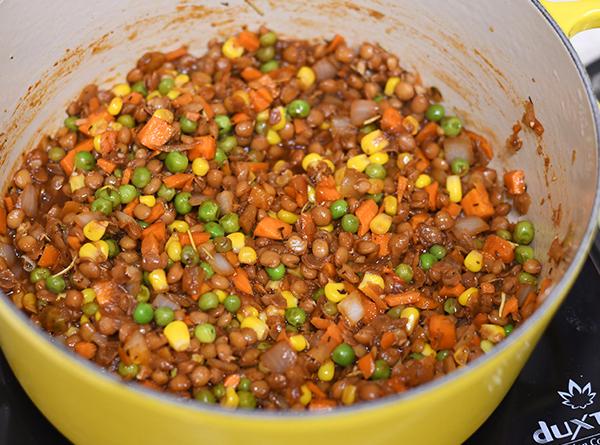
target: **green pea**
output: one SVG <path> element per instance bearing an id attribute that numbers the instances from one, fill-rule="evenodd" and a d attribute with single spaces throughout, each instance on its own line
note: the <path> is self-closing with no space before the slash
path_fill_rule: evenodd
<path id="1" fill-rule="evenodd" d="M 95 194 L 95 198 L 102 198 L 107 200 L 110 202 L 113 209 L 117 207 L 121 204 L 121 200 L 119 190 L 106 187 L 108 188 L 102 188 L 97 190 Z"/>
<path id="2" fill-rule="evenodd" d="M 504 326 L 504 329 L 505 333 L 507 336 L 511 334 L 514 329 L 514 326 L 512 324 L 508 324 Z"/>
<path id="3" fill-rule="evenodd" d="M 320 288 L 319 288 L 315 291 L 314 291 L 312 295 L 312 299 L 315 301 L 317 301 L 322 297 L 325 295 L 324 292 L 324 288 L 322 287 Z"/>
<path id="4" fill-rule="evenodd" d="M 512 235 L 508 230 L 504 229 L 498 229 L 495 234 L 501 238 L 502 238 L 509 241 L 512 239 Z"/>
<path id="5" fill-rule="evenodd" d="M 516 243 L 521 244 L 528 245 L 533 241 L 535 234 L 535 230 L 533 225 L 529 220 L 524 220 L 518 222 L 515 226 L 513 232 L 513 238 Z"/>
<path id="6" fill-rule="evenodd" d="M 342 343 L 335 348 L 331 353 L 331 357 L 334 362 L 339 365 L 345 367 L 352 365 L 354 362 L 356 357 L 355 353 L 353 349 L 350 345 L 346 343 Z"/>
<path id="7" fill-rule="evenodd" d="M 143 81 L 138 81 L 131 86 L 131 90 L 136 92 L 140 94 L 145 97 L 148 93 L 148 91 Z"/>
<path id="8" fill-rule="evenodd" d="M 92 153 L 85 151 L 80 151 L 75 154 L 74 163 L 76 168 L 81 169 L 79 170 L 89 171 L 93 169 L 96 163 L 96 161 Z"/>
<path id="9" fill-rule="evenodd" d="M 446 350 L 440 350 L 436 355 L 436 360 L 438 361 L 442 361 L 446 359 L 450 354 L 450 351 Z"/>
<path id="10" fill-rule="evenodd" d="M 337 219 L 341 218 L 348 213 L 348 203 L 343 199 L 339 199 L 335 201 L 330 205 L 330 211 L 332 215 L 333 219 Z"/>
<path id="11" fill-rule="evenodd" d="M 341 223 L 342 225 L 342 229 L 347 232 L 354 233 L 358 231 L 359 226 L 359 222 L 358 218 L 354 215 L 350 214 L 347 214 L 342 217 Z"/>
<path id="12" fill-rule="evenodd" d="M 133 363 L 128 365 L 123 362 L 119 362 L 118 369 L 118 374 L 122 377 L 126 379 L 130 380 L 135 378 L 139 371 L 139 367 L 137 364 Z"/>
<path id="13" fill-rule="evenodd" d="M 187 246 L 183 246 L 181 256 L 181 262 L 186 265 L 192 266 L 197 264 L 199 260 L 198 254 L 197 253 L 191 245 L 185 245 Z"/>
<path id="14" fill-rule="evenodd" d="M 279 62 L 275 60 L 271 60 L 267 62 L 262 64 L 260 68 L 261 72 L 266 73 L 268 73 L 275 70 L 279 68 Z"/>
<path id="15" fill-rule="evenodd" d="M 202 343 L 213 343 L 216 338 L 216 329 L 212 324 L 208 323 L 204 323 L 196 326 L 194 330 L 194 334 L 197 339 Z"/>
<path id="16" fill-rule="evenodd" d="M 45 280 L 50 276 L 50 271 L 46 268 L 42 267 L 38 267 L 33 269 L 30 273 L 30 279 L 31 283 L 36 283 L 40 281 Z"/>
<path id="17" fill-rule="evenodd" d="M 229 133 L 232 129 L 232 124 L 230 118 L 226 115 L 215 115 L 214 119 L 219 129 L 219 134 L 223 135 Z"/>
<path id="18" fill-rule="evenodd" d="M 337 304 L 333 302 L 329 301 L 328 301 L 323 304 L 322 310 L 325 315 L 332 317 L 336 315 L 338 313 Z"/>
<path id="19" fill-rule="evenodd" d="M 163 199 L 165 202 L 169 202 L 175 197 L 176 191 L 174 188 L 170 188 L 165 185 L 166 184 L 161 184 L 161 185 L 157 193 L 158 197 Z"/>
<path id="20" fill-rule="evenodd" d="M 215 161 L 220 168 L 228 158 L 226 153 L 225 152 L 222 148 L 218 147 L 215 154 Z"/>
<path id="21" fill-rule="evenodd" d="M 299 99 L 295 99 L 287 106 L 287 110 L 290 116 L 294 118 L 306 118 L 309 114 L 311 109 L 309 104 L 305 100 Z"/>
<path id="22" fill-rule="evenodd" d="M 187 192 L 180 192 L 175 195 L 174 202 L 174 206 L 177 213 L 184 215 L 188 213 L 192 210 L 192 206 L 189 202 L 190 196 L 191 198 L 191 193 Z"/>
<path id="23" fill-rule="evenodd" d="M 122 115 L 121 114 L 117 120 L 118 122 L 119 123 L 125 127 L 130 128 L 130 129 L 135 127 L 136 123 L 135 124 L 135 120 L 132 115 L 126 114 Z"/>
<path id="24" fill-rule="evenodd" d="M 96 212 L 100 212 L 107 216 L 111 214 L 113 209 L 112 206 L 111 202 L 107 199 L 103 198 L 98 198 L 93 201 L 90 207 L 92 211 Z"/>
<path id="25" fill-rule="evenodd" d="M 452 315 L 452 314 L 456 313 L 457 309 L 457 300 L 454 298 L 448 298 L 444 303 L 444 311 L 448 314 Z"/>
<path id="26" fill-rule="evenodd" d="M 306 321 L 307 316 L 305 311 L 299 307 L 293 307 L 285 309 L 285 317 L 287 322 L 294 327 L 298 327 L 303 325 Z"/>
<path id="27" fill-rule="evenodd" d="M 446 256 L 447 252 L 446 248 L 441 245 L 435 244 L 430 247 L 429 251 L 437 260 L 441 260 L 442 259 Z"/>
<path id="28" fill-rule="evenodd" d="M 149 300 L 150 296 L 150 291 L 148 287 L 144 285 L 141 285 L 140 289 L 137 295 L 136 296 L 136 301 L 141 303 L 146 302 Z"/>
<path id="29" fill-rule="evenodd" d="M 276 44 L 277 40 L 277 36 L 274 32 L 270 31 L 261 35 L 259 38 L 260 43 L 262 47 L 272 46 Z"/>
<path id="30" fill-rule="evenodd" d="M 121 179 L 123 175 L 122 169 L 118 168 L 116 168 L 113 172 L 113 176 L 118 179 Z"/>
<path id="31" fill-rule="evenodd" d="M 235 136 L 231 135 L 223 138 L 218 142 L 218 148 L 219 148 L 226 154 L 231 152 L 237 145 L 237 139 Z"/>
<path id="32" fill-rule="evenodd" d="M 379 380 L 388 379 L 391 374 L 391 370 L 389 364 L 385 360 L 379 359 L 375 361 L 375 369 L 371 377 L 372 380 Z"/>
<path id="33" fill-rule="evenodd" d="M 240 229 L 239 220 L 239 216 L 234 213 L 228 213 L 222 217 L 219 221 L 226 233 L 231 233 L 236 232 Z"/>
<path id="34" fill-rule="evenodd" d="M 249 391 L 243 391 L 239 390 L 237 394 L 239 398 L 239 405 L 238 405 L 240 409 L 252 409 L 256 408 L 257 403 L 255 397 L 253 393 Z"/>
<path id="35" fill-rule="evenodd" d="M 217 399 L 220 399 L 224 397 L 226 393 L 225 387 L 224 387 L 223 383 L 219 383 L 213 387 L 213 393 Z"/>
<path id="36" fill-rule="evenodd" d="M 409 359 L 410 358 L 414 360 L 420 360 L 424 358 L 424 356 L 423 354 L 414 352 L 409 355 Z"/>
<path id="37" fill-rule="evenodd" d="M 196 131 L 198 126 L 197 122 L 193 121 L 189 119 L 184 116 L 181 116 L 179 121 L 180 125 L 181 131 L 186 134 L 194 134 Z"/>
<path id="38" fill-rule="evenodd" d="M 174 320 L 174 312 L 172 308 L 164 306 L 165 307 L 158 307 L 154 312 L 154 320 L 158 326 L 165 326 Z"/>
<path id="39" fill-rule="evenodd" d="M 265 269 L 267 273 L 267 274 L 271 280 L 276 281 L 281 280 L 285 276 L 286 270 L 285 266 L 281 262 L 278 266 L 274 267 L 266 267 Z"/>
<path id="40" fill-rule="evenodd" d="M 457 117 L 453 116 L 449 116 L 441 119 L 441 126 L 443 131 L 446 136 L 450 137 L 454 137 L 459 135 L 462 129 L 462 123 Z"/>
<path id="41" fill-rule="evenodd" d="M 150 224 L 144 221 L 137 221 L 140 227 L 143 229 L 147 228 L 149 225 Z"/>
<path id="42" fill-rule="evenodd" d="M 165 159 L 165 164 L 168 170 L 172 173 L 180 173 L 184 172 L 187 168 L 189 163 L 187 156 L 179 152 L 174 151 L 168 153 Z"/>
<path id="43" fill-rule="evenodd" d="M 116 240 L 112 239 L 106 239 L 105 241 L 108 245 L 109 251 L 108 255 L 110 259 L 111 258 L 115 257 L 120 251 L 120 249 Z"/>
<path id="44" fill-rule="evenodd" d="M 257 121 L 255 125 L 255 132 L 260 135 L 264 135 L 266 132 L 268 128 L 268 124 L 266 122 L 262 121 Z"/>
<path id="45" fill-rule="evenodd" d="M 166 95 L 174 88 L 175 84 L 173 78 L 169 77 L 164 77 L 159 83 L 158 88 L 159 93 L 164 96 Z"/>
<path id="46" fill-rule="evenodd" d="M 154 316 L 154 311 L 152 307 L 149 303 L 138 303 L 135 308 L 133 312 L 133 318 L 136 323 L 141 324 L 146 324 L 151 322 Z"/>
<path id="47" fill-rule="evenodd" d="M 151 174 L 149 170 L 145 167 L 137 167 L 133 172 L 132 176 L 131 181 L 133 185 L 139 188 L 143 188 L 150 183 L 151 179 Z"/>
<path id="48" fill-rule="evenodd" d="M 195 393 L 194 397 L 198 402 L 206 404 L 212 404 L 216 403 L 216 401 L 215 397 L 212 392 L 208 389 L 206 388 L 202 388 Z"/>
<path id="49" fill-rule="evenodd" d="M 464 176 L 469 170 L 470 166 L 467 160 L 466 160 L 462 158 L 456 158 L 452 160 L 451 165 L 451 170 L 454 175 Z"/>
<path id="50" fill-rule="evenodd" d="M 99 309 L 99 305 L 95 302 L 92 301 L 83 305 L 82 310 L 82 311 L 85 315 L 89 317 L 93 316 L 97 313 Z"/>
<path id="51" fill-rule="evenodd" d="M 216 221 L 218 217 L 219 212 L 219 208 L 217 203 L 211 200 L 207 200 L 202 202 L 198 210 L 198 217 L 202 222 Z"/>
<path id="52" fill-rule="evenodd" d="M 377 130 L 378 127 L 374 124 L 369 124 L 362 127 L 361 126 L 360 132 L 364 134 L 367 134 L 373 131 Z"/>
<path id="53" fill-rule="evenodd" d="M 385 96 L 381 94 L 377 94 L 373 99 L 376 103 L 380 103 L 385 97 Z"/>
<path id="54" fill-rule="evenodd" d="M 216 222 L 212 221 L 207 223 L 204 226 L 205 231 L 210 234 L 211 238 L 221 237 L 225 235 L 225 232 L 221 225 Z"/>
<path id="55" fill-rule="evenodd" d="M 380 204 L 383 198 L 383 193 L 378 193 L 376 194 L 371 194 L 367 195 L 370 199 L 374 200 L 377 204 Z"/>
<path id="56" fill-rule="evenodd" d="M 252 382 L 249 378 L 245 377 L 241 377 L 240 381 L 237 388 L 241 391 L 250 391 L 251 389 Z"/>
<path id="57" fill-rule="evenodd" d="M 207 292 L 201 295 L 198 301 L 198 305 L 201 310 L 206 311 L 214 309 L 219 306 L 219 300 L 217 295 L 213 292 Z"/>
<path id="58" fill-rule="evenodd" d="M 127 204 L 135 200 L 138 195 L 137 188 L 130 184 L 124 184 L 119 187 L 118 192 L 122 203 Z"/>
<path id="59" fill-rule="evenodd" d="M 63 148 L 59 147 L 52 147 L 48 152 L 48 157 L 51 161 L 58 162 L 62 160 L 66 154 L 65 150 Z"/>
<path id="60" fill-rule="evenodd" d="M 241 306 L 241 302 L 240 298 L 236 295 L 235 294 L 231 294 L 224 298 L 223 304 L 226 310 L 232 313 L 236 313 L 240 308 Z"/>
<path id="61" fill-rule="evenodd" d="M 199 267 L 203 270 L 205 279 L 210 279 L 214 274 L 214 272 L 211 266 L 206 262 L 201 262 L 199 265 Z"/>
<path id="62" fill-rule="evenodd" d="M 534 257 L 534 253 L 533 249 L 529 246 L 522 246 L 520 245 L 515 248 L 515 257 L 516 261 L 520 264 L 524 264 L 527 260 L 535 258 Z"/>
<path id="63" fill-rule="evenodd" d="M 444 118 L 445 114 L 445 108 L 440 104 L 431 104 L 426 111 L 425 116 L 429 121 L 437 122 Z"/>
<path id="64" fill-rule="evenodd" d="M 389 309 L 387 312 L 387 314 L 390 318 L 397 319 L 401 318 L 401 313 L 404 307 L 405 306 L 400 305 Z"/>
<path id="65" fill-rule="evenodd" d="M 269 47 L 264 47 L 257 50 L 256 54 L 256 58 L 260 61 L 263 62 L 267 62 L 271 60 L 275 57 L 275 48 L 271 46 L 267 46 Z"/>
<path id="66" fill-rule="evenodd" d="M 78 127 L 76 123 L 76 121 L 80 118 L 77 116 L 69 116 L 64 120 L 64 124 L 66 128 L 67 128 L 71 131 L 76 132 L 78 131 Z"/>
<path id="67" fill-rule="evenodd" d="M 398 277 L 402 279 L 405 283 L 409 283 L 412 282 L 413 276 L 413 272 L 412 268 L 409 264 L 403 263 L 401 263 L 396 267 L 395 272 Z"/>
<path id="68" fill-rule="evenodd" d="M 537 284 L 537 278 L 531 274 L 523 271 L 518 274 L 518 280 L 520 284 L 527 285 L 536 286 Z"/>
<path id="69" fill-rule="evenodd" d="M 383 179 L 387 176 L 387 172 L 384 166 L 380 164 L 372 163 L 367 166 L 365 170 L 365 174 L 370 178 L 375 179 Z"/>
<path id="70" fill-rule="evenodd" d="M 421 268 L 425 271 L 427 271 L 438 261 L 436 257 L 432 254 L 427 252 L 420 255 L 419 262 Z"/>

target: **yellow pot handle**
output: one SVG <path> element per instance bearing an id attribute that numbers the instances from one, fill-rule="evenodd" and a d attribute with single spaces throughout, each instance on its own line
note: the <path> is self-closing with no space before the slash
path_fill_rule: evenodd
<path id="1" fill-rule="evenodd" d="M 541 0 L 542 4 L 558 24 L 567 36 L 571 37 L 580 32 L 589 29 L 600 27 L 600 0 L 569 0 L 565 1 L 547 0 Z"/>

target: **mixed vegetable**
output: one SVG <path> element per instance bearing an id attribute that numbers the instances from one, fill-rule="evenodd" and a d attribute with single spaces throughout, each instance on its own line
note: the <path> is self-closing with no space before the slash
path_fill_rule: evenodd
<path id="1" fill-rule="evenodd" d="M 263 27 L 257 33 L 245 29 L 223 42 L 209 41 L 207 54 L 195 58 L 185 48 L 143 54 L 124 82 L 105 89 L 89 84 L 68 107 L 64 126 L 28 153 L 5 193 L 0 213 L 0 287 L 34 322 L 83 357 L 144 386 L 231 408 L 317 410 L 358 403 L 397 393 L 439 377 L 490 351 L 535 309 L 541 268 L 532 248 L 536 229 L 528 220 L 509 221 L 508 212 L 526 213 L 530 200 L 523 171 L 496 172 L 486 166 L 494 154 L 488 140 L 469 129 L 443 105 L 439 90 L 424 86 L 419 76 L 400 67 L 397 57 L 370 43 L 353 50 L 339 34 L 330 41 L 283 39 Z"/>

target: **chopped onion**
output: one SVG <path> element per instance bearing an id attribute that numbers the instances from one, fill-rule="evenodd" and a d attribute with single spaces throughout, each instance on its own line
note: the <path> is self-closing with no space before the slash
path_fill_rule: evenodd
<path id="1" fill-rule="evenodd" d="M 283 373 L 295 364 L 297 358 L 297 354 L 291 347 L 287 341 L 280 341 L 262 354 L 260 361 L 262 366 L 274 373 Z"/>
<path id="2" fill-rule="evenodd" d="M 223 214 L 232 212 L 233 208 L 233 200 L 234 196 L 232 192 L 227 190 L 221 192 L 216 195 L 215 199 L 222 213 Z"/>
<path id="3" fill-rule="evenodd" d="M 92 221 L 102 220 L 105 219 L 103 215 L 99 212 L 83 212 L 75 216 L 74 221 L 78 226 L 82 227 Z"/>
<path id="4" fill-rule="evenodd" d="M 365 313 L 364 308 L 362 304 L 361 298 L 358 292 L 353 292 L 341 301 L 337 306 L 340 313 L 345 316 L 348 321 L 351 325 L 355 325 L 364 317 Z"/>
<path id="5" fill-rule="evenodd" d="M 474 216 L 465 216 L 457 219 L 454 226 L 452 230 L 457 238 L 461 238 L 463 234 L 470 236 L 476 235 L 489 229 L 489 226 L 482 218 Z"/>
<path id="6" fill-rule="evenodd" d="M 216 253 L 212 260 L 208 260 L 211 266 L 217 274 L 227 276 L 234 274 L 234 269 L 232 265 L 228 261 L 225 256 L 220 253 Z"/>
<path id="7" fill-rule="evenodd" d="M 31 184 L 27 184 L 19 197 L 20 203 L 22 209 L 28 217 L 34 217 L 37 215 L 39 202 L 39 193 L 38 188 Z"/>
<path id="8" fill-rule="evenodd" d="M 345 117 L 333 117 L 331 121 L 332 127 L 331 131 L 335 135 L 341 135 L 345 134 L 354 133 L 356 130 L 352 125 L 349 118 Z"/>
<path id="9" fill-rule="evenodd" d="M 377 115 L 379 110 L 377 103 L 371 100 L 365 100 L 360 99 L 352 101 L 350 112 L 350 117 L 351 123 L 355 126 L 362 126 L 364 122 L 372 118 Z"/>
<path id="10" fill-rule="evenodd" d="M 321 81 L 334 78 L 337 71 L 337 69 L 330 60 L 326 58 L 322 58 L 313 65 L 312 68 L 315 73 L 317 80 Z"/>
<path id="11" fill-rule="evenodd" d="M 176 311 L 182 308 L 181 307 L 178 303 L 177 303 L 170 299 L 166 294 L 162 293 L 159 293 L 153 301 L 153 306 L 157 308 L 162 307 L 168 307 Z"/>
<path id="12" fill-rule="evenodd" d="M 123 346 L 123 350 L 125 357 L 127 357 L 126 363 L 147 364 L 150 359 L 150 351 L 143 335 L 140 331 L 136 330 L 128 336 L 126 341 Z"/>
<path id="13" fill-rule="evenodd" d="M 472 143 L 468 136 L 463 134 L 452 138 L 446 138 L 443 143 L 444 147 L 446 161 L 450 164 L 455 159 L 460 158 L 466 160 L 469 164 L 473 164 L 475 160 Z"/>
<path id="14" fill-rule="evenodd" d="M 16 263 L 17 260 L 14 249 L 11 245 L 4 243 L 0 243 L 0 257 L 4 259 L 6 262 L 8 266 L 13 267 Z"/>

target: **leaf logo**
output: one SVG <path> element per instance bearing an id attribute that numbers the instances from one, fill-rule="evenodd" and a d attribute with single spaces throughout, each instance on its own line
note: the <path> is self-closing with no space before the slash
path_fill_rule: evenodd
<path id="1" fill-rule="evenodd" d="M 568 392 L 557 391 L 562 399 L 562 404 L 571 408 L 572 409 L 583 409 L 593 404 L 596 393 L 592 391 L 590 383 L 587 383 L 582 389 L 577 383 L 570 379 L 569 378 Z"/>

